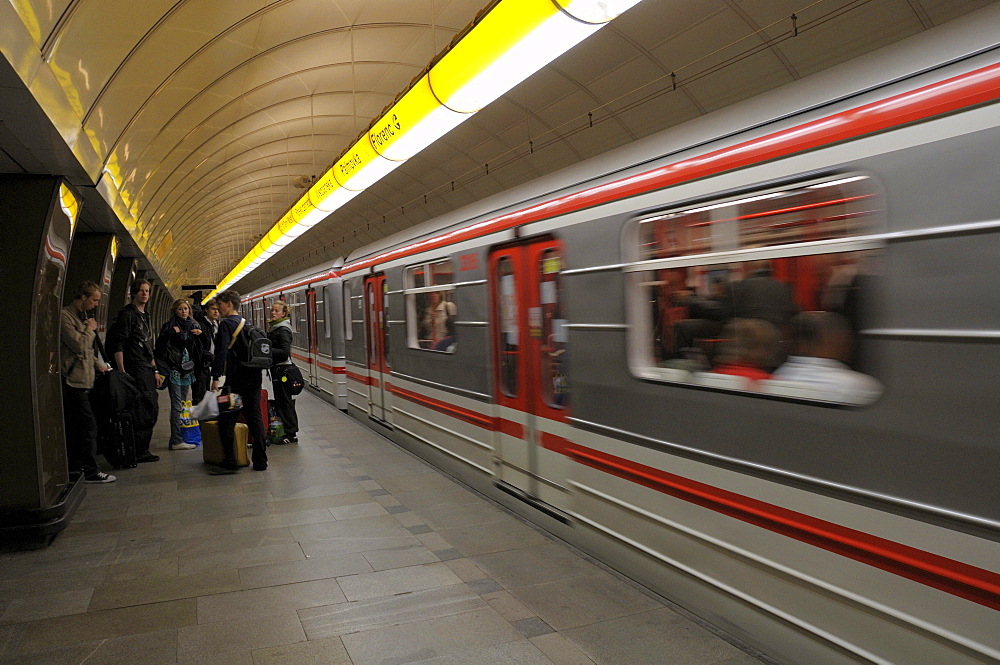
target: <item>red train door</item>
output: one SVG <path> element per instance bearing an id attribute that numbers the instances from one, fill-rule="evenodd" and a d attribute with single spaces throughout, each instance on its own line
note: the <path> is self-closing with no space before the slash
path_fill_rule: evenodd
<path id="1" fill-rule="evenodd" d="M 315 289 L 308 289 L 306 292 L 306 310 L 308 338 L 308 353 L 309 357 L 308 366 L 308 380 L 310 384 L 316 388 L 319 384 L 319 379 L 318 374 L 319 368 L 317 355 L 318 351 L 318 347 L 316 319 L 316 294 Z"/>
<path id="2" fill-rule="evenodd" d="M 564 261 L 561 242 L 550 237 L 496 250 L 489 257 L 493 317 L 494 391 L 499 416 L 499 479 L 534 497 L 543 497 L 546 493 L 546 470 L 541 462 L 540 449 L 554 425 L 566 421 L 569 393 L 566 375 L 566 341 L 565 320 L 560 299 L 559 276 Z"/>
<path id="3" fill-rule="evenodd" d="M 387 308 L 387 287 L 384 274 L 366 277 L 364 294 L 369 396 L 369 416 L 382 421 L 388 421 L 388 399 L 386 381 L 389 375 Z"/>

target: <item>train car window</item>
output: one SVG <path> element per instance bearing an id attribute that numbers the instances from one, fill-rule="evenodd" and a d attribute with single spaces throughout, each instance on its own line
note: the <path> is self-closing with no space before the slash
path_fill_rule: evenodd
<path id="1" fill-rule="evenodd" d="M 369 365 L 373 367 L 377 366 L 378 359 L 378 355 L 376 347 L 377 341 L 372 331 L 376 329 L 376 323 L 377 319 L 376 312 L 376 306 L 374 296 L 374 280 L 367 282 L 366 291 L 366 298 L 368 306 L 367 319 L 368 322 L 366 326 L 368 331 L 367 338 L 367 342 L 369 357 Z"/>
<path id="2" fill-rule="evenodd" d="M 542 365 L 539 372 L 543 397 L 547 404 L 556 408 L 564 408 L 568 402 L 569 390 L 566 367 L 566 349 L 567 335 L 565 327 L 566 321 L 563 313 L 559 275 L 562 265 L 562 258 L 555 249 L 546 249 L 539 258 L 539 302 L 541 306 L 541 351 L 539 355 Z"/>
<path id="3" fill-rule="evenodd" d="M 872 365 L 862 332 L 868 327 L 877 292 L 882 241 L 872 234 L 884 208 L 879 191 L 868 176 L 856 175 L 796 184 L 734 199 L 641 219 L 635 224 L 631 254 L 637 261 L 628 265 L 630 334 L 629 357 L 633 372 L 643 378 L 851 405 L 871 404 L 882 394 L 882 385 L 870 375 Z"/>
<path id="4" fill-rule="evenodd" d="M 455 323 L 457 316 L 457 306 L 454 300 L 454 271 L 450 259 L 408 267 L 405 271 L 408 343 L 408 347 L 446 353 L 454 353 L 457 348 L 457 339 Z"/>
<path id="5" fill-rule="evenodd" d="M 500 388 L 507 397 L 516 397 L 518 390 L 517 380 L 518 374 L 519 338 L 518 313 L 519 313 L 516 278 L 511 257 L 503 256 L 496 263 L 498 289 L 496 320 L 501 324 L 495 328 L 498 334 L 497 345 L 499 356 L 499 370 Z"/>
<path id="6" fill-rule="evenodd" d="M 344 279 L 342 282 L 344 333 L 345 341 L 353 341 L 353 331 L 352 300 L 352 290 L 350 280 Z"/>
<path id="7" fill-rule="evenodd" d="M 317 334 L 317 347 L 319 352 L 332 357 L 332 348 L 331 333 L 328 323 L 328 310 L 327 303 L 330 296 L 330 286 L 324 286 L 316 289 L 315 313 Z"/>
<path id="8" fill-rule="evenodd" d="M 383 350 L 384 361 L 387 368 L 391 367 L 390 357 L 389 318 L 389 306 L 388 283 L 384 278 L 381 283 L 382 289 L 382 322 Z"/>

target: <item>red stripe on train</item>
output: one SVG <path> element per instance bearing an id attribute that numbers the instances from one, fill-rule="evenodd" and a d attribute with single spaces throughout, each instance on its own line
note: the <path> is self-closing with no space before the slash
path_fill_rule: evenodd
<path id="1" fill-rule="evenodd" d="M 366 385 L 378 385 L 378 380 L 371 377 L 361 375 L 354 372 L 348 371 L 347 372 L 346 368 L 344 372 L 347 377 L 354 380 Z"/>
<path id="2" fill-rule="evenodd" d="M 302 361 L 308 364 L 313 364 L 313 359 L 307 356 L 300 355 L 293 352 L 289 355 L 294 358 Z"/>
<path id="3" fill-rule="evenodd" d="M 585 465 L 734 518 L 960 597 L 996 610 L 1000 610 L 1000 574 L 761 501 L 576 444 L 556 436 L 543 434 L 543 442 L 558 447 L 558 451 Z"/>
<path id="4" fill-rule="evenodd" d="M 390 390 L 393 394 L 426 407 L 488 430 L 497 430 L 496 419 L 443 401 L 428 397 L 394 386 L 390 386 Z"/>
<path id="5" fill-rule="evenodd" d="M 938 116 L 1000 99 L 1000 64 L 994 64 L 974 71 L 774 133 L 700 155 L 613 182 L 564 196 L 435 236 L 352 263 L 341 270 L 343 275 L 382 263 L 512 228 L 713 175 L 796 154 Z"/>

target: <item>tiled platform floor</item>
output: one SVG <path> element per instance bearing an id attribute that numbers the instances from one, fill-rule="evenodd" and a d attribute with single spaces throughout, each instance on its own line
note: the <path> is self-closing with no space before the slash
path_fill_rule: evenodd
<path id="1" fill-rule="evenodd" d="M 296 401 L 303 427 L 298 445 L 271 446 L 268 472 L 245 470 L 234 476 L 207 476 L 199 451 L 166 451 L 166 413 L 162 413 L 153 448 L 162 461 L 119 473 L 117 484 L 92 486 L 69 528 L 45 551 L 0 554 L 0 665 L 162 665 L 195 663 L 209 665 L 592 665 L 754 665 L 760 662 L 670 609 L 657 600 L 446 477 L 318 399 L 304 394 Z"/>

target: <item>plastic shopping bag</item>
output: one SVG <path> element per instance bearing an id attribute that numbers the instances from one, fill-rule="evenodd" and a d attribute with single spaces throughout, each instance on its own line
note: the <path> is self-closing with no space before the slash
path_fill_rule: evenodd
<path id="1" fill-rule="evenodd" d="M 182 403 L 182 409 L 180 415 L 180 424 L 183 443 L 198 445 L 202 444 L 201 432 L 198 420 L 191 417 L 190 412 L 192 408 L 192 402 L 186 399 Z"/>
<path id="2" fill-rule="evenodd" d="M 219 391 L 206 391 L 205 395 L 199 403 L 190 409 L 190 417 L 198 421 L 213 420 L 217 419 L 219 414 L 219 407 L 217 399 L 219 395 Z"/>

